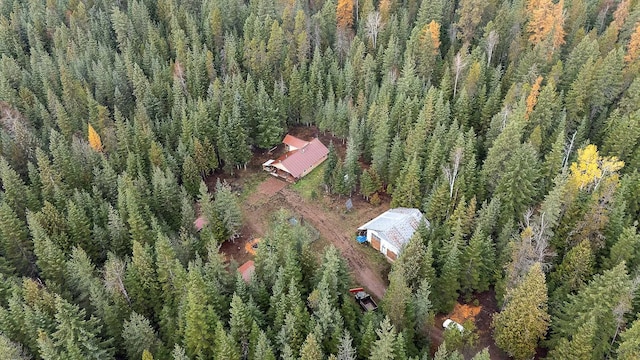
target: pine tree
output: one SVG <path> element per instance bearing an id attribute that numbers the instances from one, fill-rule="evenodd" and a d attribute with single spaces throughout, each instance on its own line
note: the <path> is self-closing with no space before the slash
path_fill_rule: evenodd
<path id="1" fill-rule="evenodd" d="M 352 344 L 352 340 L 351 336 L 348 331 L 345 330 L 342 336 L 338 350 L 337 356 L 337 360 L 356 360 L 356 350 Z"/>
<path id="2" fill-rule="evenodd" d="M 420 179 L 421 169 L 419 159 L 415 153 L 412 159 L 406 162 L 404 168 L 400 177 L 398 177 L 397 185 L 395 187 L 391 206 L 395 207 L 402 206 L 400 207 L 419 208 L 422 201 L 422 194 L 420 184 Z"/>
<path id="3" fill-rule="evenodd" d="M 507 300 L 506 305 L 500 313 L 494 315 L 492 326 L 495 330 L 493 335 L 497 345 L 516 359 L 527 359 L 534 354 L 539 340 L 543 339 L 549 325 L 550 318 L 547 312 L 547 292 L 544 274 L 539 263 L 535 263 L 530 269 L 523 281 L 507 294 Z"/>
<path id="4" fill-rule="evenodd" d="M 442 270 L 437 281 L 438 288 L 441 289 L 434 297 L 434 301 L 438 310 L 442 312 L 448 312 L 453 309 L 458 297 L 458 292 L 460 289 L 460 248 L 462 244 L 462 233 L 459 221 L 457 229 L 453 231 L 453 234 L 449 240 L 441 246 L 441 256 Z"/>
<path id="5" fill-rule="evenodd" d="M 253 319 L 251 315 L 250 310 L 238 295 L 234 294 L 231 302 L 229 323 L 230 327 L 230 336 L 234 339 L 235 343 L 239 343 L 241 345 L 241 349 L 248 349 L 249 341 L 249 333 Z M 246 357 L 246 354 L 242 355 Z"/>
<path id="6" fill-rule="evenodd" d="M 85 318 L 86 314 L 85 310 L 81 309 L 57 296 L 55 300 L 55 330 L 50 334 L 45 335 L 45 340 L 41 337 L 38 342 L 42 346 L 49 338 L 50 344 L 60 358 L 77 360 L 89 358 L 102 359 L 109 359 L 113 357 L 113 350 L 108 346 L 108 342 L 103 341 L 99 335 L 102 326 L 98 319 L 92 317 L 87 320 Z"/>
<path id="7" fill-rule="evenodd" d="M 635 225 L 624 229 L 622 233 L 619 236 L 617 241 L 611 248 L 609 256 L 605 262 L 604 268 L 612 268 L 624 262 L 632 269 L 636 267 L 640 261 L 640 234 L 638 234 Z"/>
<path id="8" fill-rule="evenodd" d="M 186 352 L 190 357 L 203 356 L 211 356 L 214 352 L 214 338 L 216 350 L 221 350 L 217 344 L 221 341 L 222 346 L 228 342 L 226 334 L 222 328 L 222 324 L 218 323 L 221 333 L 215 328 L 215 335 L 211 323 L 213 315 L 205 293 L 205 284 L 199 269 L 195 264 L 191 264 L 189 270 L 189 281 L 184 300 L 185 304 L 183 317 L 184 321 L 184 341 Z"/>
<path id="9" fill-rule="evenodd" d="M 623 360 L 629 360 L 638 358 L 640 355 L 640 320 L 635 320 L 629 328 L 621 334 L 621 338 L 620 345 L 617 350 L 618 359 Z"/>
<path id="10" fill-rule="evenodd" d="M 415 315 L 416 321 L 415 328 L 418 334 L 423 336 L 427 336 L 428 332 L 434 321 L 434 310 L 430 299 L 431 295 L 431 284 L 424 278 L 413 295 L 413 301 L 415 305 Z"/>
<path id="11" fill-rule="evenodd" d="M 554 305 L 562 303 L 569 294 L 574 294 L 583 288 L 593 272 L 594 258 L 589 241 L 584 240 L 567 252 L 562 262 L 550 276 L 550 288 L 554 290 L 551 293 L 551 298 Z"/>
<path id="12" fill-rule="evenodd" d="M 408 286 L 402 271 L 393 270 L 389 276 L 390 283 L 389 287 L 385 293 L 384 300 L 382 304 L 382 308 L 394 327 L 395 328 L 401 331 L 406 327 L 413 327 L 413 324 L 408 323 L 407 314 L 407 308 L 411 300 L 411 290 Z"/>
<path id="13" fill-rule="evenodd" d="M 125 279 L 125 283 L 133 303 L 133 308 L 140 314 L 153 320 L 153 315 L 159 308 L 158 297 L 159 299 L 157 277 L 154 266 L 153 252 L 151 246 L 148 244 L 143 245 L 134 240 L 132 258 L 127 267 Z"/>
<path id="14" fill-rule="evenodd" d="M 567 341 L 567 339 L 562 339 L 560 342 L 549 355 L 549 359 L 565 359 L 588 360 L 592 359 L 593 351 L 593 338 L 595 335 L 596 326 L 595 319 L 592 318 L 581 326 L 572 337 L 571 341 Z"/>
<path id="15" fill-rule="evenodd" d="M 144 352 L 156 351 L 159 344 L 156 334 L 149 320 L 143 316 L 136 313 L 137 312 L 132 312 L 130 318 L 124 323 L 122 335 L 127 354 L 130 359 L 136 359 L 142 357 Z"/>
<path id="16" fill-rule="evenodd" d="M 592 343 L 593 349 L 591 358 L 600 358 L 610 351 L 612 340 L 624 325 L 624 315 L 630 310 L 631 282 L 625 268 L 625 264 L 621 263 L 612 269 L 606 271 L 602 274 L 595 275 L 591 281 L 579 292 L 575 295 L 570 295 L 568 300 L 555 311 L 559 314 L 553 319 L 552 334 L 550 341 L 551 348 L 557 348 L 563 338 L 574 337 L 578 329 L 593 318 L 597 325 Z"/>
<path id="17" fill-rule="evenodd" d="M 238 236 L 238 232 L 242 224 L 242 212 L 238 202 L 237 196 L 232 191 L 230 187 L 226 182 L 222 183 L 218 180 L 216 187 L 215 199 L 213 203 L 213 207 L 225 228 L 229 238 L 234 239 Z M 217 239 L 223 241 L 227 239 Z"/>
<path id="18" fill-rule="evenodd" d="M 3 199 L 13 210 L 20 219 L 25 219 L 26 212 L 27 208 L 35 210 L 34 201 L 28 188 L 18 174 L 9 164 L 4 158 L 0 158 L 0 178 L 4 192 L 3 195 Z"/>
<path id="19" fill-rule="evenodd" d="M 233 360 L 240 360 L 241 358 L 237 350 L 234 342 L 231 336 L 227 334 L 223 327 L 222 323 L 218 321 L 215 330 L 215 346 L 214 353 L 217 358 Z"/>
<path id="20" fill-rule="evenodd" d="M 7 337 L 3 334 L 0 334 L 0 351 L 6 359 L 17 360 L 26 360 L 30 358 L 24 351 L 20 344 L 12 341 Z"/>
<path id="21" fill-rule="evenodd" d="M 323 360 L 324 356 L 321 349 L 319 344 L 315 338 L 314 333 L 309 333 L 300 351 L 300 360 Z"/>
<path id="22" fill-rule="evenodd" d="M 473 292 L 480 292 L 488 290 L 495 267 L 495 250 L 493 247 L 493 243 L 490 237 L 485 236 L 483 232 L 476 232 L 471 238 L 467 247 L 465 247 L 461 255 L 461 276 L 460 274 L 461 289 L 468 297 Z"/>
<path id="23" fill-rule="evenodd" d="M 495 195 L 501 199 L 502 213 L 518 217 L 533 203 L 538 191 L 536 187 L 539 172 L 539 168 L 535 151 L 531 145 L 525 144 L 518 148 L 512 156 L 504 165 L 505 167 L 496 187 Z"/>
<path id="24" fill-rule="evenodd" d="M 366 314 L 361 327 L 361 336 L 360 343 L 358 347 L 358 356 L 361 358 L 367 358 L 370 356 L 373 345 L 376 339 L 375 325 L 374 320 L 372 316 L 366 317 Z"/>
<path id="25" fill-rule="evenodd" d="M 390 360 L 394 359 L 396 354 L 394 352 L 396 340 L 396 332 L 388 317 L 385 317 L 383 321 L 380 323 L 380 327 L 376 331 L 378 338 L 371 348 L 371 354 L 368 359 L 371 360 Z"/>
<path id="26" fill-rule="evenodd" d="M 0 205 L 0 244 L 2 244 L 2 256 L 9 261 L 11 267 L 15 270 L 17 274 L 25 275 L 29 275 L 35 272 L 33 265 L 34 260 L 33 249 L 33 245 L 29 240 L 26 225 L 23 221 L 18 218 L 16 214 L 8 204 L 3 201 Z"/>

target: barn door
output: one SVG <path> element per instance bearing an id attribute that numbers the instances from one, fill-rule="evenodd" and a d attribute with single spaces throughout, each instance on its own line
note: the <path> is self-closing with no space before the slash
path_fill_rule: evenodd
<path id="1" fill-rule="evenodd" d="M 372 234 L 371 239 L 371 244 L 374 249 L 379 250 L 380 250 L 380 240 L 376 235 Z"/>

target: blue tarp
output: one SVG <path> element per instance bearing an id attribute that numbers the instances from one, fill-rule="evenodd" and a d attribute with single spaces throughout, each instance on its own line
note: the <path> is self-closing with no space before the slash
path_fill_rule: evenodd
<path id="1" fill-rule="evenodd" d="M 359 243 L 364 243 L 368 240 L 367 239 L 365 235 L 360 235 L 362 236 L 357 236 L 356 239 Z"/>

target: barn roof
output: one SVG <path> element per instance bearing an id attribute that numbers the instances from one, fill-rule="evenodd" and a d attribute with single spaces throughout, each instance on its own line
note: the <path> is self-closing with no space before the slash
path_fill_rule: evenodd
<path id="1" fill-rule="evenodd" d="M 308 142 L 293 136 L 289 134 L 287 134 L 283 140 L 282 142 L 290 146 L 298 149 L 302 148 L 308 144 Z"/>
<path id="2" fill-rule="evenodd" d="M 309 142 L 302 148 L 286 153 L 276 160 L 274 163 L 279 163 L 295 178 L 299 178 L 304 171 L 315 165 L 329 154 L 329 150 L 316 138 Z"/>
<path id="3" fill-rule="evenodd" d="M 419 209 L 411 208 L 395 208 L 389 210 L 361 226 L 358 230 L 374 230 L 385 240 L 400 249 L 407 244 L 419 226 L 421 221 L 425 221 L 427 225 L 429 224 Z"/>

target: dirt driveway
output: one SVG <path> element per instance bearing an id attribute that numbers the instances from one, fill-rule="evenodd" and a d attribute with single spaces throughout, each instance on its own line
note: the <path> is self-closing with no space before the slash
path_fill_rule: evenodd
<path id="1" fill-rule="evenodd" d="M 254 237 L 260 237 L 265 234 L 268 224 L 269 215 L 281 208 L 286 208 L 302 218 L 320 232 L 321 240 L 332 244 L 338 248 L 349 267 L 356 285 L 363 287 L 378 299 L 382 299 L 387 287 L 386 274 L 379 264 L 384 261 L 381 256 L 372 264 L 370 260 L 373 251 L 365 246 L 357 243 L 354 238 L 355 228 L 388 209 L 388 203 L 375 207 L 359 199 L 354 199 L 354 208 L 348 215 L 341 204 L 346 200 L 321 195 L 316 201 L 306 200 L 287 183 L 274 177 L 269 177 L 258 185 L 243 203 L 245 222 L 243 241 L 247 241 Z M 236 242 L 234 249 L 241 249 L 243 245 Z M 225 245 L 222 250 L 226 252 Z"/>
<path id="2" fill-rule="evenodd" d="M 345 230 L 345 225 L 349 226 L 350 221 L 345 221 L 346 217 L 341 216 L 338 211 L 328 211 L 322 208 L 318 203 L 305 201 L 299 194 L 287 187 L 282 189 L 279 193 L 293 211 L 304 217 L 305 221 L 309 222 L 320 232 L 321 236 L 339 249 L 343 257 L 346 261 L 357 283 L 364 287 L 373 295 L 378 299 L 382 299 L 387 287 L 386 281 L 381 274 L 373 269 L 362 255 L 363 245 L 356 242 L 354 233 L 357 226 L 351 227 L 351 231 Z M 363 219 L 362 223 L 369 219 Z"/>

